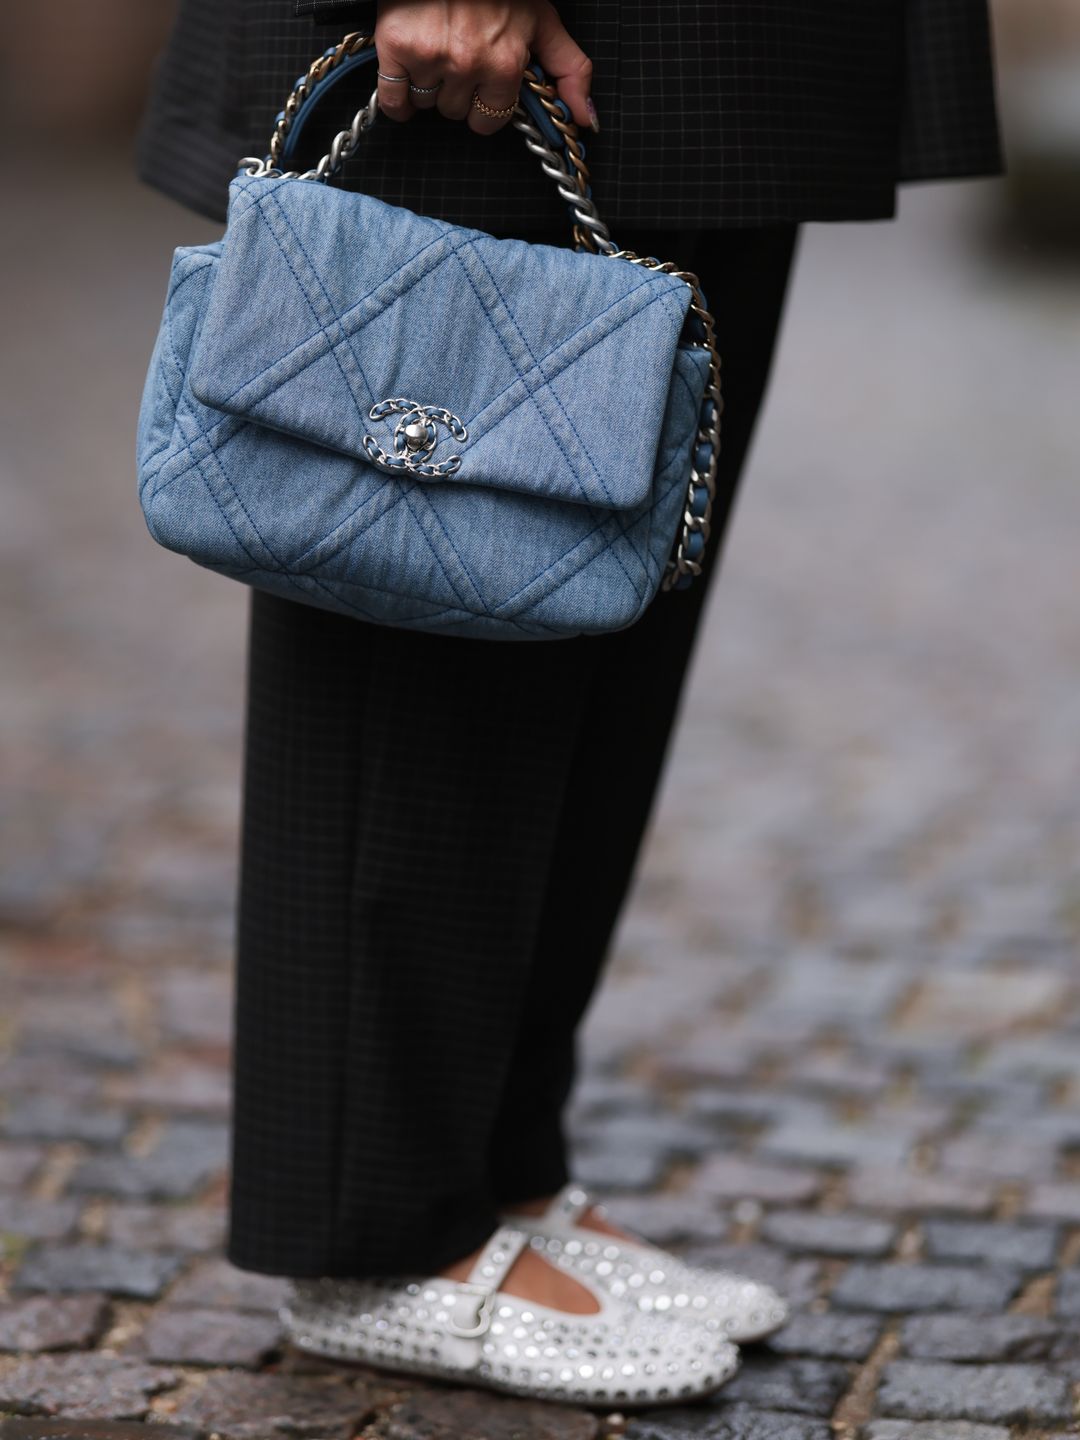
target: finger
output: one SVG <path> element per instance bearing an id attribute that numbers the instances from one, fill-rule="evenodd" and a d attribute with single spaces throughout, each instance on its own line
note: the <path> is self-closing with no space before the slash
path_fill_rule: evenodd
<path id="1" fill-rule="evenodd" d="M 491 62 L 479 72 L 470 100 L 471 107 L 468 116 L 469 127 L 479 134 L 492 134 L 509 123 L 513 108 L 518 100 L 523 73 L 528 57 L 524 50 L 515 49 L 491 56 Z M 506 112 L 498 115 L 489 112 Z"/>
<path id="2" fill-rule="evenodd" d="M 590 59 L 571 37 L 552 6 L 546 6 L 541 11 L 532 47 L 533 54 L 549 77 L 555 81 L 558 95 L 568 106 L 575 122 L 582 127 L 599 128 L 590 100 L 593 66 Z"/>
<path id="3" fill-rule="evenodd" d="M 443 83 L 443 77 L 440 65 L 430 61 L 414 60 L 410 73 L 409 99 L 412 105 L 417 109 L 431 109 L 437 105 L 440 91 Z"/>
<path id="4" fill-rule="evenodd" d="M 489 135 L 504 127 L 510 120 L 517 98 L 517 91 L 505 87 L 500 91 L 489 81 L 482 80 L 475 88 L 468 117 L 469 128 L 480 134 Z"/>
<path id="5" fill-rule="evenodd" d="M 410 97 L 409 84 L 411 77 L 402 51 L 376 33 L 379 108 L 390 118 L 397 121 L 407 121 L 415 110 Z"/>
<path id="6" fill-rule="evenodd" d="M 468 116 L 472 105 L 472 99 L 478 78 L 471 66 L 456 63 L 450 57 L 446 63 L 443 75 L 443 81 L 437 96 L 438 110 L 449 119 L 462 120 Z"/>

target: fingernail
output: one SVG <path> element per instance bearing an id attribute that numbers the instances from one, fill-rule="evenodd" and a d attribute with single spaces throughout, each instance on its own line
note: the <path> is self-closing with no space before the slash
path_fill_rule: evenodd
<path id="1" fill-rule="evenodd" d="M 586 102 L 586 107 L 592 130 L 597 133 L 600 131 L 600 122 L 593 102 L 591 97 L 587 97 Z"/>

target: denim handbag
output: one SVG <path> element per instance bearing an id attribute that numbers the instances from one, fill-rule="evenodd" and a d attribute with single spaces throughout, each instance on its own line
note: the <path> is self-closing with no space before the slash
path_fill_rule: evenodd
<path id="1" fill-rule="evenodd" d="M 292 169 L 309 116 L 350 71 L 376 58 L 370 38 L 357 33 L 325 53 L 298 82 L 278 120 L 267 159 L 245 159 L 231 187 L 226 235 L 214 244 L 179 249 L 142 401 L 138 439 L 139 495 L 149 530 L 159 543 L 223 574 L 268 591 L 379 624 L 493 639 L 549 639 L 621 629 L 640 617 L 661 588 L 684 588 L 701 570 L 714 494 L 721 405 L 714 327 L 695 276 L 614 246 L 591 197 L 583 147 L 563 102 L 535 64 L 527 70 L 513 122 L 572 212 L 574 249 L 531 244 L 437 221 L 327 183 L 362 142 L 378 111 L 373 96 L 313 170 Z"/>

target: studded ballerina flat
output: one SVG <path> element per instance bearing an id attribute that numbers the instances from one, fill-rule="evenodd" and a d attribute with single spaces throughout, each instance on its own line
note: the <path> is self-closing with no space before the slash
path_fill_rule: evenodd
<path id="1" fill-rule="evenodd" d="M 719 1388 L 738 1369 L 738 1351 L 726 1339 L 690 1317 L 685 1323 L 660 1319 L 585 1281 L 600 1308 L 594 1314 L 571 1314 L 528 1302 L 498 1289 L 530 1239 L 521 1229 L 502 1227 L 494 1233 L 466 1281 L 429 1277 L 295 1281 L 280 1314 L 291 1342 L 304 1351 L 402 1372 L 462 1382 L 519 1396 L 590 1406 L 642 1407 L 701 1397 Z"/>
<path id="2" fill-rule="evenodd" d="M 746 1343 L 766 1337 L 781 1327 L 789 1317 L 788 1305 L 770 1286 L 730 1272 L 692 1267 L 675 1256 L 641 1240 L 628 1241 L 582 1226 L 579 1221 L 590 1207 L 603 1214 L 603 1209 L 582 1186 L 572 1183 L 564 1187 L 541 1216 L 505 1215 L 503 1220 L 530 1233 L 532 1247 L 582 1281 L 603 1289 L 612 1297 L 634 1303 L 643 1312 L 696 1321 L 732 1341 Z"/>

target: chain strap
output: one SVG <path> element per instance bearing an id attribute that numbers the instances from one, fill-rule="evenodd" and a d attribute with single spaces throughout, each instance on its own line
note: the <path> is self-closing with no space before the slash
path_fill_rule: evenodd
<path id="1" fill-rule="evenodd" d="M 540 103 L 563 142 L 566 159 L 556 151 L 519 100 L 510 121 L 523 134 L 527 149 L 538 158 L 542 170 L 553 182 L 575 219 L 571 230 L 578 249 L 670 274 L 686 283 L 691 291 L 690 311 L 698 319 L 704 339 L 692 343 L 709 352 L 709 373 L 695 439 L 690 477 L 679 535 L 665 570 L 661 589 L 684 588 L 702 573 L 704 551 L 710 535 L 720 446 L 720 424 L 723 405 L 721 390 L 721 360 L 716 345 L 715 322 L 706 305 L 698 277 L 669 263 L 617 248 L 590 195 L 590 179 L 576 125 L 566 118 L 555 87 L 531 69 L 524 71 L 523 82 Z M 302 172 L 282 170 L 287 136 L 313 91 L 339 66 L 374 43 L 372 37 L 356 31 L 314 61 L 292 90 L 276 123 L 267 158 L 246 157 L 239 162 L 242 172 L 251 177 L 327 181 L 338 175 L 378 116 L 378 90 L 356 114 L 350 126 L 335 136 L 330 149 L 313 168 Z"/>
<path id="2" fill-rule="evenodd" d="M 344 62 L 373 43 L 373 37 L 356 32 L 347 36 L 337 45 L 315 60 L 293 88 L 276 122 L 267 157 L 245 157 L 239 162 L 242 173 L 255 178 L 280 178 L 327 181 L 335 176 L 359 146 L 364 133 L 374 124 L 377 116 L 377 89 L 366 105 L 356 114 L 350 127 L 335 136 L 329 153 L 321 158 L 314 168 L 302 172 L 282 170 L 286 140 L 296 118 L 316 87 Z"/>
<path id="3" fill-rule="evenodd" d="M 702 327 L 703 338 L 696 346 L 709 352 L 709 372 L 701 407 L 692 458 L 690 478 L 679 536 L 662 582 L 662 589 L 685 588 L 703 571 L 702 557 L 710 535 L 721 439 L 721 417 L 723 410 L 721 387 L 721 359 L 716 343 L 715 322 L 707 307 L 698 277 L 691 272 L 681 271 L 671 262 L 662 262 L 654 257 L 642 257 L 627 249 L 608 252 L 612 257 L 675 276 L 688 285 L 692 296 L 690 310 Z"/>

